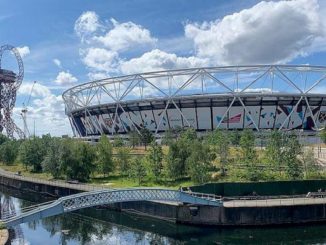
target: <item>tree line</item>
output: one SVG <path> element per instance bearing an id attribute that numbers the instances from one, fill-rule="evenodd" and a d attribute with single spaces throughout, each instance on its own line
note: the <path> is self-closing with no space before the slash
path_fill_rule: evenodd
<path id="1" fill-rule="evenodd" d="M 323 178 L 323 171 L 316 162 L 312 151 L 299 143 L 298 138 L 293 132 L 270 131 L 265 134 L 263 139 L 266 143 L 266 147 L 257 147 L 257 137 L 252 130 L 234 131 L 216 130 L 199 137 L 194 129 L 178 130 L 170 130 L 165 133 L 159 145 L 150 131 L 143 129 L 140 136 L 137 132 L 130 132 L 128 139 L 128 147 L 125 140 L 118 136 L 110 140 L 106 135 L 102 135 L 97 143 L 93 144 L 70 138 L 59 138 L 46 135 L 39 137 L 34 137 L 24 140 L 11 140 L 0 134 L 0 161 L 8 165 L 19 163 L 25 166 L 29 171 L 38 173 L 42 172 L 49 173 L 55 178 L 70 179 L 82 181 L 87 181 L 93 176 L 101 176 L 106 179 L 113 175 L 136 180 L 140 186 L 147 179 L 163 184 L 168 181 L 174 181 L 187 178 L 196 183 L 204 183 L 208 181 L 231 180 L 237 181 L 246 180 L 252 181 L 312 178 Z M 131 154 L 132 149 L 141 144 L 145 147 L 145 153 L 135 156 Z"/>

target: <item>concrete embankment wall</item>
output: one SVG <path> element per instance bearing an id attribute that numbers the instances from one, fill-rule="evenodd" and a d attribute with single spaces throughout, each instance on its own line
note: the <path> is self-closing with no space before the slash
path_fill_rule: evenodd
<path id="1" fill-rule="evenodd" d="M 326 204 L 283 206 L 261 207 L 218 207 L 202 206 L 180 205 L 172 205 L 161 203 L 145 202 L 131 202 L 114 205 L 114 208 L 138 214 L 142 214 L 179 223 L 202 225 L 233 226 L 254 226 L 269 225 L 292 224 L 313 223 L 326 222 Z"/>

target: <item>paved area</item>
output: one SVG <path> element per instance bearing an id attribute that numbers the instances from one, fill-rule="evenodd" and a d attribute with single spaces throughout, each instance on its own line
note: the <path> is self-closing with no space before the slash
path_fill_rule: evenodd
<path id="1" fill-rule="evenodd" d="M 282 206 L 288 206 L 299 205 L 326 204 L 326 198 L 307 198 L 301 197 L 303 198 L 285 198 L 275 199 L 255 200 L 235 200 L 227 201 L 223 202 L 223 206 L 227 208 L 234 207 L 261 207 Z"/>
<path id="2" fill-rule="evenodd" d="M 1 229 L 0 232 L 0 245 L 5 245 L 7 242 L 9 238 L 9 233 L 7 229 Z"/>
<path id="3" fill-rule="evenodd" d="M 14 174 L 14 173 L 7 171 L 4 170 L 0 168 L 0 179 L 2 176 L 14 179 L 36 183 L 49 185 L 67 188 L 84 191 L 90 191 L 107 189 L 109 187 L 87 184 L 74 184 L 68 183 L 64 181 L 56 180 L 51 181 L 39 179 L 38 178 L 23 176 Z"/>

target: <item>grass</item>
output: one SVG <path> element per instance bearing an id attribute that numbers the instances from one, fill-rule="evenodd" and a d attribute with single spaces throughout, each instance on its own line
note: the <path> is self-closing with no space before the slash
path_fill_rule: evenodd
<path id="1" fill-rule="evenodd" d="M 118 175 L 114 175 L 106 177 L 102 177 L 101 175 L 94 175 L 87 184 L 102 185 L 106 187 L 115 188 L 120 188 L 139 187 L 137 180 L 132 179 Z M 30 177 L 45 180 L 53 180 L 53 176 L 48 173 L 36 173 L 30 172 L 30 168 L 26 169 L 22 164 L 16 163 L 12 165 L 5 165 L 2 163 L 0 163 L 0 168 L 1 168 L 7 171 L 15 173 L 20 172 L 22 176 Z M 143 180 L 140 186 L 147 187 L 162 187 L 176 189 L 182 186 L 189 186 L 194 184 L 188 179 L 182 179 L 174 181 L 168 180 L 155 182 L 155 181 L 148 177 Z"/>
<path id="2" fill-rule="evenodd" d="M 53 180 L 53 176 L 48 173 L 34 173 L 28 168 L 26 169 L 23 165 L 16 163 L 12 165 L 4 165 L 4 164 L 0 162 L 0 168 L 2 168 L 4 170 L 9 171 L 15 173 L 20 172 L 21 174 L 21 175 L 29 177 L 37 178 L 45 180 Z"/>
<path id="3" fill-rule="evenodd" d="M 113 188 L 122 188 L 135 187 L 139 187 L 138 182 L 137 180 L 128 178 L 123 176 L 113 175 L 114 176 L 102 177 L 95 177 L 91 178 L 90 182 L 91 184 L 102 185 Z M 189 179 L 188 178 L 172 181 L 173 180 L 168 180 L 160 181 L 156 182 L 150 178 L 145 178 L 142 182 L 140 186 L 147 187 L 162 187 L 174 189 L 178 189 L 181 186 L 189 186 L 193 185 L 193 182 Z"/>

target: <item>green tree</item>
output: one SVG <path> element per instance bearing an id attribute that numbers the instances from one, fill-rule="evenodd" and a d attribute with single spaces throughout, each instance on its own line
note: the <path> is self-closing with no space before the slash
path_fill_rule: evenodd
<path id="1" fill-rule="evenodd" d="M 97 164 L 99 169 L 103 174 L 105 176 L 107 175 L 114 170 L 113 152 L 112 145 L 106 135 L 102 135 L 97 145 L 96 144 L 97 154 Z"/>
<path id="2" fill-rule="evenodd" d="M 33 137 L 31 138 L 26 140 L 20 145 L 19 154 L 20 159 L 23 165 L 27 168 L 27 166 L 31 166 L 33 172 L 39 172 L 43 169 L 42 168 L 41 164 L 46 154 L 46 149 L 41 138 L 37 137 Z"/>
<path id="3" fill-rule="evenodd" d="M 290 134 L 292 135 L 287 136 L 286 141 L 284 155 L 284 161 L 286 168 L 286 173 L 289 178 L 294 179 L 298 179 L 302 177 L 303 173 L 302 164 L 298 157 L 301 154 L 302 150 L 301 146 L 296 135 L 294 134 Z"/>
<path id="4" fill-rule="evenodd" d="M 122 147 L 124 144 L 123 140 L 120 136 L 116 135 L 114 138 L 113 142 L 113 146 L 116 147 Z"/>
<path id="5" fill-rule="evenodd" d="M 148 160 L 151 172 L 155 177 L 156 181 L 157 181 L 161 174 L 163 167 L 162 160 L 163 162 L 163 154 L 162 147 L 156 143 L 154 142 L 152 142 L 150 146 L 150 148 L 148 156 Z"/>
<path id="6" fill-rule="evenodd" d="M 255 138 L 254 134 L 252 130 L 246 130 L 243 130 L 240 140 L 240 147 L 242 155 L 242 162 L 246 164 L 251 163 L 256 163 L 257 159 L 257 154 L 255 148 Z"/>
<path id="7" fill-rule="evenodd" d="M 326 126 L 320 133 L 320 137 L 323 142 L 326 143 Z"/>
<path id="8" fill-rule="evenodd" d="M 303 151 L 302 158 L 302 162 L 304 169 L 304 176 L 306 179 L 314 177 L 320 177 L 320 167 L 317 162 L 315 158 L 313 150 L 309 147 L 310 148 L 305 148 Z"/>
<path id="9" fill-rule="evenodd" d="M 197 134 L 195 130 L 196 129 L 190 128 L 187 129 L 181 132 L 180 137 L 180 139 L 189 143 L 192 142 L 197 139 Z"/>
<path id="10" fill-rule="evenodd" d="M 10 165 L 14 163 L 18 155 L 19 144 L 17 141 L 13 140 L 9 140 L 4 142 L 0 145 L 0 157 L 1 161 L 7 165 Z"/>
<path id="11" fill-rule="evenodd" d="M 230 141 L 233 146 L 238 146 L 240 145 L 240 141 L 241 135 L 240 136 L 239 130 L 234 130 L 228 133 Z"/>
<path id="12" fill-rule="evenodd" d="M 128 148 L 124 147 L 121 147 L 117 148 L 117 153 L 115 157 L 116 165 L 119 169 L 121 175 L 124 176 L 128 175 L 128 172 L 130 168 L 130 151 Z"/>
<path id="13" fill-rule="evenodd" d="M 142 158 L 136 157 L 132 163 L 130 171 L 131 171 L 130 176 L 138 180 L 138 185 L 140 186 L 143 180 L 146 176 L 147 175 L 146 168 L 145 158 Z"/>
<path id="14" fill-rule="evenodd" d="M 0 134 L 0 145 L 10 140 L 9 138 L 1 133 Z"/>
<path id="15" fill-rule="evenodd" d="M 192 146 L 192 150 L 190 155 L 187 159 L 186 162 L 189 175 L 194 182 L 197 183 L 201 184 L 207 182 L 209 179 L 209 171 L 211 167 L 212 156 L 211 151 L 209 145 L 205 144 L 204 143 L 197 140 L 193 142 Z"/>
<path id="16" fill-rule="evenodd" d="M 51 174 L 54 178 L 58 178 L 60 177 L 62 172 L 60 154 L 61 156 L 62 147 L 61 140 L 59 139 L 53 139 L 50 143 L 43 161 L 42 162 L 42 168 L 44 172 L 47 172 Z"/>
<path id="17" fill-rule="evenodd" d="M 173 129 L 170 129 L 166 130 L 162 139 L 162 144 L 165 145 L 169 145 L 173 143 L 175 138 L 175 134 Z"/>
<path id="18" fill-rule="evenodd" d="M 60 157 L 62 169 L 64 174 L 65 174 L 67 179 L 74 179 L 82 181 L 86 181 L 89 180 L 90 175 L 95 168 L 95 164 L 94 164 L 96 157 L 95 151 L 93 146 L 89 144 L 84 142 L 80 142 L 72 139 L 63 139 L 63 145 Z"/>
<path id="19" fill-rule="evenodd" d="M 267 160 L 269 165 L 273 168 L 277 168 L 279 172 L 279 176 L 281 174 L 283 163 L 284 165 L 284 145 L 285 147 L 283 134 L 279 131 L 277 130 L 273 130 L 268 136 L 268 140 L 265 152 L 265 157 Z"/>
<path id="20" fill-rule="evenodd" d="M 225 167 L 228 161 L 229 155 L 230 141 L 227 133 L 228 132 L 217 129 L 211 134 L 210 140 L 211 144 L 213 144 L 214 147 L 216 152 L 219 157 L 221 168 L 221 172 L 223 177 L 225 174 Z"/>
<path id="21" fill-rule="evenodd" d="M 246 169 L 246 178 L 251 181 L 255 181 L 259 180 L 261 175 L 261 171 L 258 169 L 257 162 L 258 159 L 255 147 L 255 137 L 253 131 L 251 130 L 245 129 L 241 134 L 240 142 L 241 156 L 241 160 L 244 165 L 245 163 Z"/>
<path id="22" fill-rule="evenodd" d="M 170 144 L 167 156 L 166 157 L 166 170 L 168 177 L 169 177 L 175 180 L 186 175 L 186 161 L 191 151 L 190 146 L 188 141 L 179 139 L 179 140 Z"/>
<path id="23" fill-rule="evenodd" d="M 147 145 L 151 143 L 153 140 L 154 142 L 154 137 L 151 131 L 146 128 L 142 128 L 140 131 L 141 136 L 140 134 L 141 143 L 144 144 L 145 148 L 146 151 L 147 149 Z"/>
<path id="24" fill-rule="evenodd" d="M 135 148 L 136 145 L 139 145 L 140 141 L 140 136 L 138 132 L 134 130 L 133 130 L 129 132 L 129 141 L 133 149 L 134 148 Z"/>

